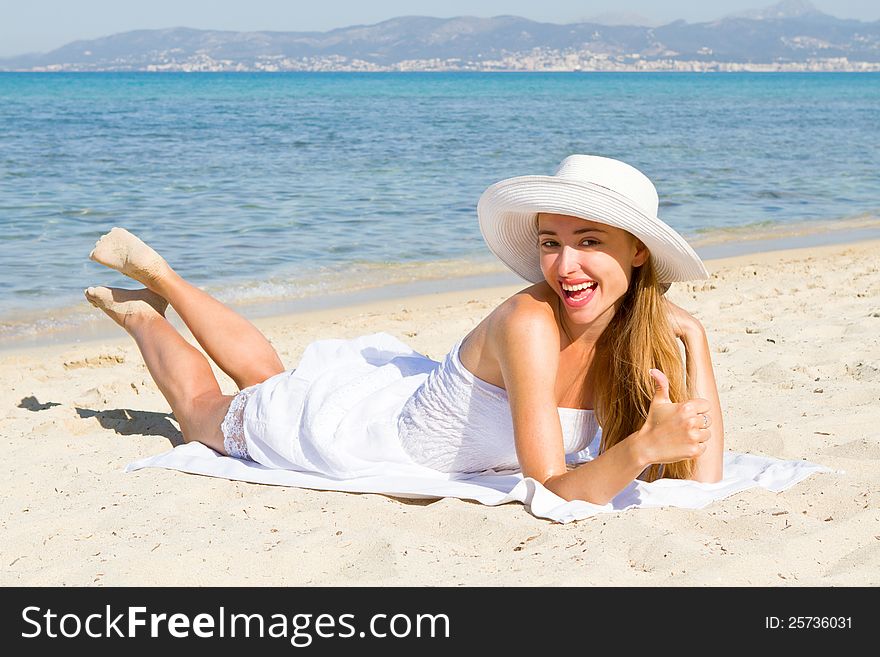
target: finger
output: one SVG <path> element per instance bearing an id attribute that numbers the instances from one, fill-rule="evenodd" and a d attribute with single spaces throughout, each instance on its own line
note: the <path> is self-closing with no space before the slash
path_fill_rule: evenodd
<path id="1" fill-rule="evenodd" d="M 698 413 L 697 417 L 698 423 L 698 428 L 703 429 L 708 429 L 712 424 L 712 419 L 710 413 Z"/>
<path id="2" fill-rule="evenodd" d="M 652 403 L 671 403 L 669 396 L 669 382 L 665 374 L 658 369 L 650 369 L 649 373 L 654 381 L 655 387 L 655 391 Z"/>
<path id="3" fill-rule="evenodd" d="M 710 439 L 712 434 L 710 430 L 706 429 L 701 429 L 697 431 L 698 435 L 698 441 L 705 446 L 705 443 Z"/>

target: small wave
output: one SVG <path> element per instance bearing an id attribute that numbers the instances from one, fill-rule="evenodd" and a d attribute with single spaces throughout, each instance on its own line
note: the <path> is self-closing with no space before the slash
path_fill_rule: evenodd
<path id="1" fill-rule="evenodd" d="M 94 208 L 71 208 L 58 211 L 55 215 L 57 216 L 78 218 L 85 217 L 96 218 L 113 216 L 113 213 L 92 209 Z"/>
<path id="2" fill-rule="evenodd" d="M 444 287 L 457 280 L 503 275 L 509 272 L 499 261 L 484 257 L 412 262 L 348 262 L 345 277 L 332 269 L 304 270 L 298 269 L 277 273 L 265 279 L 209 282 L 203 289 L 223 302 L 250 314 L 256 309 L 259 316 L 277 314 L 294 302 L 301 302 L 298 307 L 305 309 L 320 306 L 332 298 L 338 306 L 352 301 L 354 293 L 401 289 L 389 296 L 424 293 L 412 290 L 423 284 L 439 283 Z M 25 343 L 38 343 L 112 335 L 113 325 L 101 314 L 80 300 L 64 306 L 37 310 L 23 309 L 0 311 L 0 349 L 12 348 Z"/>
<path id="3" fill-rule="evenodd" d="M 506 268 L 496 259 L 482 258 L 404 262 L 348 262 L 344 277 L 338 271 L 325 268 L 307 273 L 297 269 L 282 273 L 277 273 L 266 279 L 240 281 L 222 284 L 209 284 L 205 289 L 227 303 L 246 305 L 288 300 L 314 298 L 330 294 L 343 294 L 409 283 L 445 280 L 507 272 Z"/>
<path id="4" fill-rule="evenodd" d="M 45 338 L 62 333 L 78 333 L 83 331 L 90 332 L 89 329 L 99 324 L 100 320 L 107 319 L 100 313 L 91 312 L 82 308 L 82 304 L 61 307 L 36 311 L 28 310 L 7 311 L 3 313 L 3 318 L 0 322 L 0 348 L 14 346 L 23 341 Z"/>
<path id="5" fill-rule="evenodd" d="M 855 216 L 831 219 L 792 221 L 782 221 L 766 220 L 737 226 L 719 227 L 706 227 L 695 230 L 688 238 L 692 246 L 699 247 L 724 243 L 791 238 L 830 232 L 841 233 L 866 230 L 880 230 L 880 216 L 869 212 Z"/>
<path id="6" fill-rule="evenodd" d="M 754 193 L 754 197 L 761 199 L 778 199 L 782 198 L 786 195 L 780 191 L 768 190 L 760 190 Z"/>

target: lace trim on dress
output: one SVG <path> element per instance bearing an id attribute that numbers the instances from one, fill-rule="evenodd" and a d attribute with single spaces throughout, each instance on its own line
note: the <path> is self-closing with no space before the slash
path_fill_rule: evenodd
<path id="1" fill-rule="evenodd" d="M 242 390 L 235 395 L 221 424 L 221 431 L 224 437 L 224 449 L 229 456 L 236 458 L 250 460 L 244 434 L 243 419 L 244 411 L 247 401 L 255 391 L 256 386 L 252 386 Z"/>

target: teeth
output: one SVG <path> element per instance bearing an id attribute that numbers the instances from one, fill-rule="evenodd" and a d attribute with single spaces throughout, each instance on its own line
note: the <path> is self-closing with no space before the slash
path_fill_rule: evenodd
<path id="1" fill-rule="evenodd" d="M 594 287 L 597 284 L 594 282 L 589 282 L 576 285 L 569 285 L 565 283 L 562 283 L 562 288 L 567 291 L 577 291 L 586 289 Z"/>

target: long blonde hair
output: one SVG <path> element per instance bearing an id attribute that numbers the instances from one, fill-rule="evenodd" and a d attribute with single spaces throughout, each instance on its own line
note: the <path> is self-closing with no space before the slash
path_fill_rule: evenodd
<path id="1" fill-rule="evenodd" d="M 645 423 L 656 386 L 648 371 L 652 368 L 660 369 L 668 377 L 670 400 L 675 403 L 685 401 L 688 396 L 686 377 L 677 340 L 670 325 L 661 291 L 650 257 L 643 265 L 634 269 L 628 290 L 619 303 L 614 316 L 597 341 L 589 376 L 597 420 L 602 429 L 601 451 L 603 452 L 641 428 Z M 694 470 L 694 460 L 686 460 L 663 465 L 657 464 L 650 465 L 645 477 L 650 482 L 662 477 L 682 479 L 691 477 Z"/>

